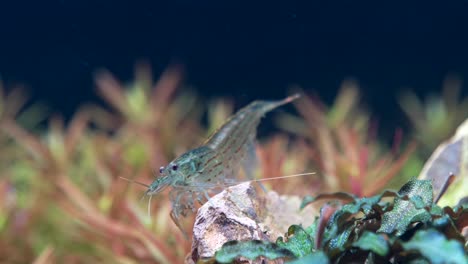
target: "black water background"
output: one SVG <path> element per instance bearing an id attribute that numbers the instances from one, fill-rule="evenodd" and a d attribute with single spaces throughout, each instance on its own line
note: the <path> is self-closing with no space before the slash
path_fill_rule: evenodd
<path id="1" fill-rule="evenodd" d="M 466 80 L 468 76 L 468 1 L 223 1 L 193 0 L 161 1 L 119 1 L 102 0 L 90 1 L 1 1 L 0 6 L 0 76 L 8 86 L 20 83 L 26 84 L 34 100 L 44 101 L 56 112 L 60 112 L 69 118 L 82 102 L 101 102 L 95 91 L 92 74 L 99 68 L 107 68 L 124 81 L 132 80 L 134 64 L 142 58 L 152 63 L 155 77 L 172 61 L 185 65 L 187 82 L 205 97 L 233 96 L 239 106 L 257 98 L 282 98 L 291 84 L 298 84 L 311 93 L 317 94 L 326 102 L 332 102 L 341 82 L 347 78 L 354 78 L 360 83 L 365 102 L 378 119 L 382 130 L 390 130 L 407 125 L 396 100 L 397 94 L 408 87 L 420 95 L 439 92 L 444 78 L 449 74 L 457 74 Z"/>

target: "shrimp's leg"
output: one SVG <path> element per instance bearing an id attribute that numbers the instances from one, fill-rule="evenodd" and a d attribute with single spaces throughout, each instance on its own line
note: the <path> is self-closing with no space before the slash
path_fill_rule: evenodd
<path id="1" fill-rule="evenodd" d="M 181 216 L 186 216 L 186 210 L 192 207 L 194 202 L 189 199 L 185 199 L 187 198 L 187 194 L 190 194 L 191 191 L 186 189 L 173 189 L 169 194 L 171 202 L 175 217 L 178 218 Z"/>
<path id="2" fill-rule="evenodd" d="M 172 205 L 172 209 L 170 215 L 171 219 L 182 232 L 185 238 L 188 239 L 188 236 L 180 222 L 180 218 L 183 217 L 187 216 L 187 209 L 189 209 L 193 207 L 193 201 L 188 201 L 187 196 L 191 196 L 191 192 L 189 190 L 181 189 L 173 189 L 169 194 Z M 184 203 L 188 202 L 188 204 Z"/>
<path id="3" fill-rule="evenodd" d="M 203 198 L 199 193 L 197 196 L 196 194 L 196 199 L 200 206 L 203 205 L 204 201 L 203 202 Z"/>
<path id="4" fill-rule="evenodd" d="M 196 197 L 196 199 L 200 205 L 203 205 L 204 203 L 208 202 L 210 198 L 207 191 L 206 190 L 202 190 L 202 191 L 197 192 Z"/>
<path id="5" fill-rule="evenodd" d="M 208 192 L 204 189 L 198 188 L 194 189 L 185 187 L 175 188 L 170 192 L 170 198 L 172 205 L 172 209 L 170 214 L 171 218 L 176 225 L 182 232 L 184 235 L 184 237 L 188 239 L 187 233 L 185 231 L 181 223 L 181 217 L 186 217 L 189 211 L 195 212 L 196 208 L 194 202 L 196 199 L 200 204 L 204 203 L 203 199 L 209 199 Z"/>
<path id="6" fill-rule="evenodd" d="M 207 202 L 211 199 L 210 198 L 207 191 L 203 191 L 203 193 L 205 197 Z"/>
<path id="7" fill-rule="evenodd" d="M 170 211 L 170 216 L 172 220 L 176 225 L 182 233 L 185 239 L 188 240 L 189 240 L 188 234 L 185 231 L 179 221 L 179 217 L 178 216 L 179 212 L 175 211 L 178 209 L 174 209 Z"/>

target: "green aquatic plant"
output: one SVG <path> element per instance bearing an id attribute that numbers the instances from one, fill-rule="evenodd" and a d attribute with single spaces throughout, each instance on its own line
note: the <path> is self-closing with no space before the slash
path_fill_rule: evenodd
<path id="1" fill-rule="evenodd" d="M 290 263 L 308 263 L 312 259 L 318 263 L 347 263 L 351 261 L 356 263 L 375 262 L 398 263 L 415 261 L 426 263 L 466 263 L 468 257 L 465 252 L 466 238 L 461 234 L 462 230 L 468 226 L 468 208 L 465 203 L 452 208 L 448 207 L 441 208 L 434 203 L 431 182 L 426 180 L 418 180 L 414 179 L 405 184 L 398 192 L 386 191 L 381 194 L 366 198 L 358 198 L 352 195 L 346 197 L 347 203 L 334 201 L 323 206 L 320 215 L 311 226 L 305 228 L 296 225 L 290 226 L 284 238 L 280 236 L 276 242 L 256 241 L 237 242 L 233 241 L 227 243 L 216 253 L 215 260 L 221 263 L 232 263 L 241 257 L 253 260 L 258 258 L 294 260 Z M 303 202 L 302 208 L 319 199 L 326 198 L 319 196 L 315 199 L 306 198 Z M 341 193 L 325 197 L 335 197 L 343 201 L 345 195 Z"/>
<path id="2" fill-rule="evenodd" d="M 399 191 L 386 190 L 377 195 L 362 197 L 352 193 L 342 192 L 305 196 L 301 205 L 301 209 L 320 200 L 330 201 L 323 205 L 313 224 L 307 227 L 295 225 L 290 226 L 285 237 L 279 237 L 276 242 L 232 241 L 225 244 L 215 255 L 216 261 L 223 263 L 236 262 L 240 257 L 254 260 L 259 258 L 288 260 L 292 263 L 307 263 L 312 259 L 318 263 L 376 262 L 394 263 L 411 262 L 434 263 L 466 263 L 468 259 L 467 251 L 468 241 L 468 206 L 466 202 L 467 192 L 465 186 L 467 176 L 465 166 L 466 162 L 468 121 L 465 121 L 457 130 L 456 134 L 449 141 L 442 144 L 434 152 L 433 156 L 427 162 L 418 179 L 412 179 L 401 187 Z M 450 206 L 439 206 L 445 194 L 451 198 Z"/>
<path id="3" fill-rule="evenodd" d="M 448 76 L 444 81 L 441 94 L 431 94 L 421 99 L 414 93 L 410 91 L 403 91 L 399 97 L 399 102 L 401 107 L 410 121 L 414 129 L 413 132 L 414 136 L 422 144 L 418 152 L 421 152 L 422 158 L 427 158 L 427 155 L 441 142 L 448 139 L 455 131 L 458 125 L 468 117 L 468 97 L 462 98 L 462 83 L 461 79 L 455 76 Z"/>

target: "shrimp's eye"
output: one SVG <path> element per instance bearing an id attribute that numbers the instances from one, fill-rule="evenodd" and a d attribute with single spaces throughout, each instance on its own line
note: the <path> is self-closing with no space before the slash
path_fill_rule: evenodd
<path id="1" fill-rule="evenodd" d="M 164 169 L 164 166 L 162 166 L 159 168 L 159 172 L 162 173 Z"/>
<path id="2" fill-rule="evenodd" d="M 178 165 L 173 165 L 172 168 L 172 170 L 176 171 L 178 169 Z"/>

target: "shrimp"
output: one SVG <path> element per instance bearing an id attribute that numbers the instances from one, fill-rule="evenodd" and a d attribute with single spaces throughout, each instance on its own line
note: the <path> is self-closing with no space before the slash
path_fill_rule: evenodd
<path id="1" fill-rule="evenodd" d="M 175 224 L 184 232 L 179 222 L 181 216 L 186 216 L 189 211 L 196 212 L 195 200 L 201 205 L 210 199 L 209 193 L 222 191 L 222 188 L 240 182 L 236 180 L 242 166 L 246 176 L 255 182 L 252 171 L 256 161 L 255 146 L 256 130 L 261 118 L 268 112 L 280 106 L 291 102 L 300 96 L 296 94 L 279 101 L 255 101 L 240 110 L 234 115 L 216 131 L 199 147 L 185 153 L 171 162 L 166 166 L 161 167 L 159 171 L 161 176 L 153 181 L 146 191 L 144 195 L 153 196 L 171 185 L 172 189 L 169 194 L 172 207 L 171 217 Z"/>

